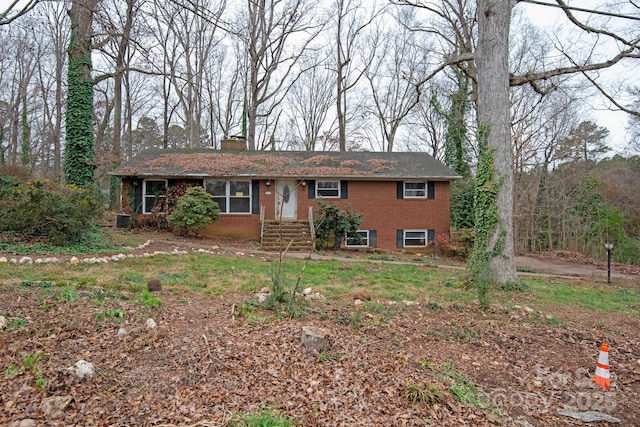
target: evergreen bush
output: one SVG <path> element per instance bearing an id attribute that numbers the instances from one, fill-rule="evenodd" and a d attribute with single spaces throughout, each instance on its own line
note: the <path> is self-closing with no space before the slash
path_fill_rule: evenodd
<path id="1" fill-rule="evenodd" d="M 180 234 L 185 235 L 190 232 L 197 234 L 197 232 L 213 222 L 218 220 L 220 215 L 220 210 L 218 204 L 214 201 L 212 196 L 202 187 L 196 186 L 188 189 L 185 194 L 178 199 L 176 206 L 167 217 L 167 221 L 173 226 L 180 229 Z"/>
<path id="2" fill-rule="evenodd" d="M 333 238 L 334 248 L 339 248 L 340 243 L 345 236 L 355 235 L 363 220 L 363 218 L 361 214 L 349 209 L 345 210 L 340 208 L 334 203 L 328 203 L 318 200 L 317 202 L 320 207 L 320 214 L 316 216 L 316 220 L 314 221 L 316 236 L 317 246 L 321 248 L 326 247 Z"/>
<path id="3" fill-rule="evenodd" d="M 62 185 L 46 180 L 36 180 L 1 189 L 2 201 L 0 205 L 0 231 L 45 238 L 50 245 L 60 246 L 87 241 L 97 228 L 97 221 L 102 216 L 101 195 L 97 188 L 89 187 L 82 188 L 72 185 Z"/>

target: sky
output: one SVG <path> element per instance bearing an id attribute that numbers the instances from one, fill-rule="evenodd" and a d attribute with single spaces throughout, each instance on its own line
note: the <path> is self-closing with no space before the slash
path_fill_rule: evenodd
<path id="1" fill-rule="evenodd" d="M 609 110 L 601 97 L 595 95 L 591 102 L 593 108 L 592 119 L 596 121 L 598 125 L 606 127 L 610 132 L 608 143 L 617 152 L 624 152 L 627 145 L 628 135 L 626 130 L 628 115 L 622 112 Z M 530 20 L 541 28 L 550 31 L 561 22 L 566 22 L 566 18 L 559 8 L 520 2 L 515 7 L 525 10 Z M 568 0 L 568 4 L 590 9 L 601 8 L 611 0 Z M 635 25 L 637 29 L 638 21 L 614 18 L 609 21 L 611 26 Z M 0 0 L 0 12 L 4 11 L 13 0 Z M 575 12 L 575 16 L 581 19 L 595 18 L 583 12 Z M 640 80 L 631 73 L 626 82 L 634 84 L 634 79 L 640 85 Z M 609 74 L 619 77 L 621 71 L 618 69 L 614 72 L 609 71 Z M 538 0 L 552 4 L 554 0 Z M 628 1 L 618 0 L 618 3 L 628 3 Z M 607 75 L 607 70 L 602 74 Z M 637 14 L 637 9 L 633 10 Z"/>

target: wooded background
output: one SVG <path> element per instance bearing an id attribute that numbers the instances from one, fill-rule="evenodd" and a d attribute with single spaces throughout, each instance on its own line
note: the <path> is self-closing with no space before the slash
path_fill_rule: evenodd
<path id="1" fill-rule="evenodd" d="M 93 66 L 88 76 L 93 92 L 89 136 L 94 154 L 77 162 L 93 162 L 90 169 L 104 190 L 110 187 L 108 171 L 146 148 L 220 147 L 220 139 L 238 134 L 246 137 L 250 150 L 324 150 L 425 151 L 443 161 L 463 177 L 453 188 L 452 215 L 454 229 L 473 228 L 473 179 L 478 163 L 476 135 L 478 119 L 487 109 L 478 104 L 478 9 L 490 10 L 492 3 L 460 0 L 423 1 L 307 0 L 249 0 L 241 2 L 206 0 L 79 0 L 72 2 L 31 2 L 0 12 L 0 157 L 1 174 L 65 182 L 65 160 L 69 168 L 70 103 L 70 59 L 79 48 L 80 65 Z M 637 65 L 637 25 L 638 7 L 631 2 L 600 5 L 591 14 L 564 9 L 566 19 L 551 28 L 530 20 L 525 3 L 503 2 L 511 13 L 508 51 L 510 111 L 510 167 L 513 172 L 513 228 L 516 251 L 569 250 L 604 257 L 603 242 L 616 242 L 616 259 L 639 263 L 640 205 L 637 190 L 640 179 L 638 100 L 640 93 L 630 71 Z M 609 130 L 599 124 L 595 103 L 628 112 L 628 140 L 611 140 Z M 82 64 L 82 42 L 71 41 L 72 28 L 88 42 L 90 63 Z"/>

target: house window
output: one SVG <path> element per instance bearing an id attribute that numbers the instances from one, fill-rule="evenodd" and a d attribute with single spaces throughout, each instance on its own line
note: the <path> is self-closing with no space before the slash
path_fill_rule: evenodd
<path id="1" fill-rule="evenodd" d="M 401 199 L 408 198 L 435 199 L 435 181 L 430 181 L 423 182 L 411 181 L 407 182 L 401 181 L 397 181 L 397 199 Z"/>
<path id="2" fill-rule="evenodd" d="M 340 181 L 316 181 L 316 197 L 323 198 L 340 198 Z"/>
<path id="3" fill-rule="evenodd" d="M 205 188 L 207 192 L 213 195 L 213 199 L 218 203 L 221 213 L 251 213 L 251 181 L 215 181 L 205 181 Z"/>
<path id="4" fill-rule="evenodd" d="M 369 247 L 369 230 L 358 230 L 355 234 L 351 236 L 347 236 L 345 240 L 345 247 Z"/>
<path id="5" fill-rule="evenodd" d="M 145 180 L 143 187 L 143 213 L 165 213 L 166 201 L 167 180 Z M 157 208 L 156 212 L 153 211 Z"/>
<path id="6" fill-rule="evenodd" d="M 404 239 L 403 241 L 404 247 L 423 247 L 427 246 L 427 230 L 404 230 Z"/>
<path id="7" fill-rule="evenodd" d="M 427 194 L 426 187 L 426 182 L 404 182 L 404 198 L 425 198 Z"/>

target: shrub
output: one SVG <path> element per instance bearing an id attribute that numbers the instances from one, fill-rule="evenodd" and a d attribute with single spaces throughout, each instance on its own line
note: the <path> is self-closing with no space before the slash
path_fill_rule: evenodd
<path id="1" fill-rule="evenodd" d="M 218 204 L 214 201 L 212 196 L 202 187 L 198 186 L 189 188 L 183 196 L 178 199 L 176 207 L 167 217 L 167 220 L 171 225 L 180 229 L 182 235 L 192 232 L 196 233 L 211 223 L 219 219 L 220 211 Z"/>
<path id="2" fill-rule="evenodd" d="M 45 238 L 49 244 L 60 246 L 87 241 L 97 228 L 97 220 L 102 215 L 101 194 L 96 188 L 81 188 L 71 185 L 62 185 L 46 180 L 38 180 L 19 184 L 12 187 L 4 187 L 0 207 L 0 231 Z"/>
<path id="3" fill-rule="evenodd" d="M 326 247 L 332 238 L 334 242 L 334 248 L 339 248 L 340 242 L 345 236 L 354 235 L 362 223 L 363 219 L 362 215 L 349 209 L 345 210 L 340 208 L 334 203 L 328 203 L 318 200 L 317 202 L 320 207 L 320 213 L 315 221 L 316 238 L 318 242 L 318 247 Z"/>

